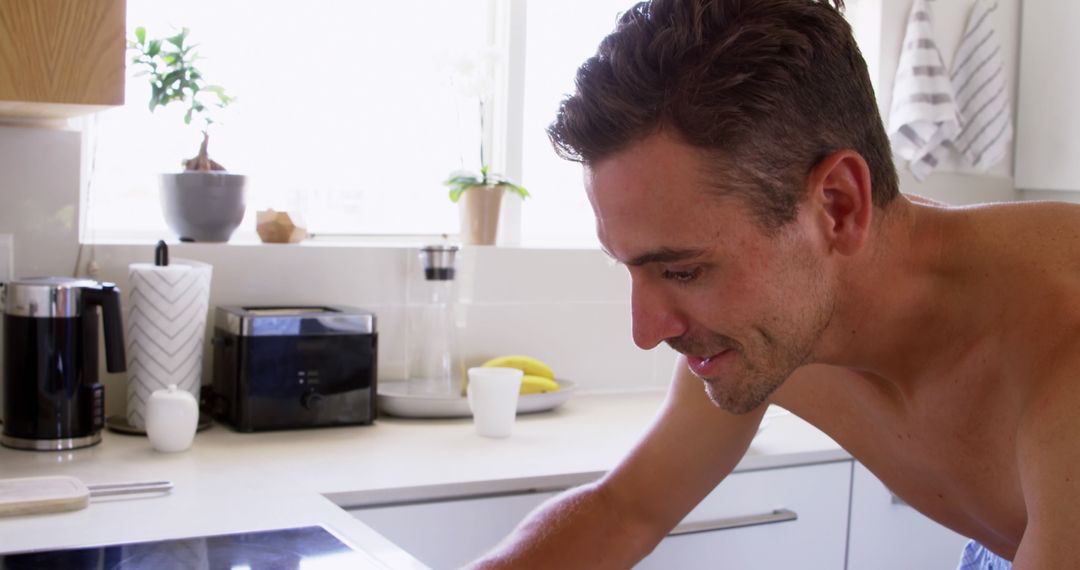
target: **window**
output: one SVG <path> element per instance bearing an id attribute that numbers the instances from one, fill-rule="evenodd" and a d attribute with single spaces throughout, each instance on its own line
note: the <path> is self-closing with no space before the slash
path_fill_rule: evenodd
<path id="1" fill-rule="evenodd" d="M 594 54 L 600 41 L 614 29 L 618 15 L 635 4 L 624 0 L 541 0 L 528 3 L 527 12 L 526 53 L 522 148 L 522 181 L 527 188 L 536 190 L 537 199 L 522 206 L 522 230 L 524 243 L 536 242 L 552 245 L 597 245 L 593 214 L 584 192 L 580 165 L 563 160 L 554 153 L 545 130 L 552 121 L 562 98 L 573 91 L 575 71 L 585 59 Z"/>
<path id="2" fill-rule="evenodd" d="M 248 217 L 236 235 L 254 237 L 253 212 L 270 207 L 302 212 L 312 233 L 382 236 L 457 234 L 457 211 L 441 182 L 454 170 L 478 168 L 480 131 L 478 104 L 454 88 L 453 63 L 492 45 L 503 54 L 496 61 L 497 94 L 487 113 L 487 149 L 495 168 L 522 182 L 534 195 L 507 218 L 524 245 L 595 245 L 592 214 L 583 191 L 580 166 L 557 158 L 544 133 L 563 95 L 571 90 L 574 71 L 613 27 L 618 13 L 633 3 L 623 0 L 532 0 L 480 0 L 381 2 L 346 0 L 314 0 L 310 2 L 190 0 L 168 4 L 151 0 L 128 0 L 128 38 L 137 26 L 146 27 L 148 37 L 165 37 L 186 26 L 201 58 L 198 64 L 208 82 L 221 85 L 237 100 L 210 129 L 210 156 L 233 172 L 248 175 Z M 183 125 L 180 104 L 148 112 L 149 85 L 131 69 L 128 74 L 126 106 L 95 115 L 88 126 L 92 174 L 87 194 L 84 240 L 95 241 L 118 237 L 154 239 L 168 234 L 159 204 L 158 173 L 180 171 L 180 161 L 195 155 L 202 137 L 198 124 Z"/>
<path id="3" fill-rule="evenodd" d="M 164 37 L 186 26 L 201 58 L 199 65 L 209 83 L 219 83 L 238 101 L 222 114 L 222 123 L 211 128 L 210 155 L 234 173 L 248 174 L 248 215 L 261 208 L 302 209 L 311 230 L 325 233 L 396 234 L 436 234 L 457 232 L 456 212 L 440 182 L 452 171 L 477 162 L 478 120 L 467 111 L 452 87 L 448 70 L 455 54 L 477 52 L 487 41 L 490 19 L 488 2 L 481 0 L 386 2 L 315 0 L 310 2 L 189 0 L 167 3 L 150 0 L 128 0 L 129 39 L 136 26 L 145 26 L 150 37 Z M 88 205 L 88 239 L 123 232 L 159 236 L 166 231 L 158 202 L 157 173 L 180 171 L 180 160 L 196 155 L 201 138 L 198 126 L 182 124 L 182 109 L 167 107 L 148 113 L 149 85 L 129 72 L 125 106 L 99 114 L 90 125 L 96 149 Z M 250 219 L 241 228 L 254 233 Z"/>
<path id="4" fill-rule="evenodd" d="M 572 90 L 575 71 L 614 27 L 619 14 L 635 4 L 630 0 L 403 0 L 395 3 L 366 0 L 313 0 L 303 3 L 276 0 L 185 0 L 181 2 L 127 0 L 129 39 L 137 25 L 146 27 L 151 37 L 163 37 L 187 26 L 202 58 L 199 64 L 209 82 L 222 84 L 238 100 L 211 130 L 210 155 L 234 172 L 248 175 L 248 217 L 237 234 L 254 238 L 253 211 L 270 207 L 302 212 L 312 233 L 381 236 L 457 234 L 457 210 L 442 183 L 451 171 L 478 168 L 481 135 L 493 168 L 522 183 L 534 196 L 525 202 L 505 200 L 503 242 L 545 246 L 596 246 L 594 221 L 583 187 L 580 166 L 557 158 L 545 134 L 561 99 Z M 105 240 L 114 237 L 156 239 L 168 234 L 159 204 L 157 174 L 179 171 L 181 160 L 195 155 L 201 138 L 197 125 L 184 126 L 179 107 L 148 112 L 149 88 L 146 81 L 129 73 L 125 106 L 96 115 L 88 126 L 92 169 L 86 203 L 83 241 Z M 453 85 L 454 62 L 487 49 L 499 52 L 491 67 L 497 90 L 485 114 L 485 134 L 480 132 L 478 105 Z M 876 41 L 881 31 L 873 3 L 852 1 L 849 13 L 862 40 Z M 868 49 L 871 68 L 877 69 L 876 49 Z"/>

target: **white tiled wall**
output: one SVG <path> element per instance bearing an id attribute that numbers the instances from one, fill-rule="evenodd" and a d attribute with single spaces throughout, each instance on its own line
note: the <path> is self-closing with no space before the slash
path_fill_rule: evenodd
<path id="1" fill-rule="evenodd" d="M 596 250 L 474 247 L 461 252 L 458 287 L 462 306 L 462 346 L 466 362 L 472 364 L 494 355 L 509 353 L 530 354 L 549 362 L 560 377 L 579 382 L 582 391 L 661 389 L 668 384 L 676 355 L 664 346 L 645 353 L 634 346 L 630 336 L 629 281 L 625 271 Z M 404 326 L 410 276 L 417 276 L 416 248 L 305 243 L 297 245 L 175 244 L 172 255 L 205 261 L 215 266 L 210 304 L 351 304 L 376 312 L 380 336 L 379 375 L 382 380 L 404 377 L 408 342 Z M 0 126 L 0 234 L 14 234 L 14 276 L 71 275 L 79 254 L 78 233 L 81 134 L 74 131 L 23 126 Z M 941 185 L 904 185 L 904 189 L 955 203 L 1012 198 L 1011 179 L 947 173 L 933 176 Z M 152 260 L 151 245 L 100 245 L 83 247 L 81 268 L 93 257 L 101 267 L 99 279 L 116 281 L 123 289 L 127 285 L 127 264 Z M 126 389 L 124 375 L 105 375 L 108 414 L 123 414 Z"/>
<path id="2" fill-rule="evenodd" d="M 674 357 L 668 348 L 644 352 L 633 344 L 630 332 L 629 281 L 626 272 L 597 250 L 547 250 L 512 248 L 470 247 L 460 252 L 458 282 L 461 320 L 460 339 L 464 361 L 469 366 L 502 354 L 527 354 L 548 362 L 560 377 L 577 382 L 582 392 L 662 389 L 668 382 Z M 362 307 L 376 313 L 379 336 L 379 378 L 383 381 L 403 378 L 408 337 L 404 326 L 410 287 L 415 288 L 420 274 L 416 247 L 364 247 L 306 243 L 298 245 L 228 245 L 172 243 L 169 257 L 196 259 L 214 265 L 210 306 L 234 304 L 341 304 Z M 97 245 L 92 253 L 101 268 L 99 279 L 113 281 L 126 290 L 128 264 L 152 259 L 152 245 Z M 107 414 L 122 413 L 126 389 L 123 375 L 106 375 Z M 203 372 L 209 374 L 209 358 Z"/>
<path id="3" fill-rule="evenodd" d="M 644 352 L 634 346 L 630 337 L 629 282 L 626 272 L 595 250 L 470 247 L 460 252 L 458 286 L 462 317 L 461 344 L 465 361 L 471 365 L 492 356 L 511 353 L 528 354 L 549 362 L 560 377 L 578 382 L 580 391 L 657 389 L 667 384 L 671 360 L 664 350 Z M 187 244 L 172 244 L 170 257 L 195 259 L 214 265 L 210 307 L 231 304 L 338 304 L 358 306 L 375 312 L 379 334 L 379 374 L 381 381 L 405 377 L 406 319 L 408 288 L 420 275 L 416 247 L 363 247 L 345 244 L 253 245 Z M 71 275 L 80 255 L 77 230 L 79 209 L 80 133 L 64 130 L 0 126 L 0 234 L 14 234 L 14 276 Z M 81 247 L 80 276 L 91 260 L 101 268 L 95 278 L 115 282 L 126 291 L 128 264 L 152 261 L 152 245 L 100 245 Z M 125 413 L 126 376 L 102 372 L 108 415 Z M 209 358 L 205 359 L 204 374 L 209 373 Z"/>

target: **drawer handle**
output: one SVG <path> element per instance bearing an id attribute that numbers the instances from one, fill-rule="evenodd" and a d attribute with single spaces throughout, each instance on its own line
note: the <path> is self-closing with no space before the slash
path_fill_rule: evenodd
<path id="1" fill-rule="evenodd" d="M 691 523 L 680 524 L 671 531 L 668 536 L 673 536 L 718 530 L 723 530 L 753 526 L 778 523 L 797 520 L 798 516 L 796 512 L 788 509 L 776 509 L 770 513 L 742 516 Z"/>

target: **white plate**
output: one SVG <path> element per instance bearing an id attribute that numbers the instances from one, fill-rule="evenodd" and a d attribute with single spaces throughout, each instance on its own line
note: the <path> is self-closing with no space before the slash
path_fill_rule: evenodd
<path id="1" fill-rule="evenodd" d="M 380 383 L 378 387 L 378 405 L 380 413 L 400 417 L 423 418 L 449 418 L 472 417 L 466 398 L 443 398 L 408 395 L 405 381 Z M 520 395 L 517 412 L 521 414 L 541 412 L 555 409 L 567 401 L 573 393 L 576 386 L 574 382 L 559 379 L 560 391 L 536 394 Z"/>

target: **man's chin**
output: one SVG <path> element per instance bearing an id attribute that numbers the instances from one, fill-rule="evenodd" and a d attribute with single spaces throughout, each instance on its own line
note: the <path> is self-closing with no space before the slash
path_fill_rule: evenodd
<path id="1" fill-rule="evenodd" d="M 718 390 L 711 381 L 705 380 L 705 389 L 708 396 L 714 405 L 732 414 L 741 415 L 749 413 L 755 410 L 762 405 L 767 398 L 767 395 L 763 397 L 753 397 L 747 394 L 738 394 L 725 390 Z"/>

